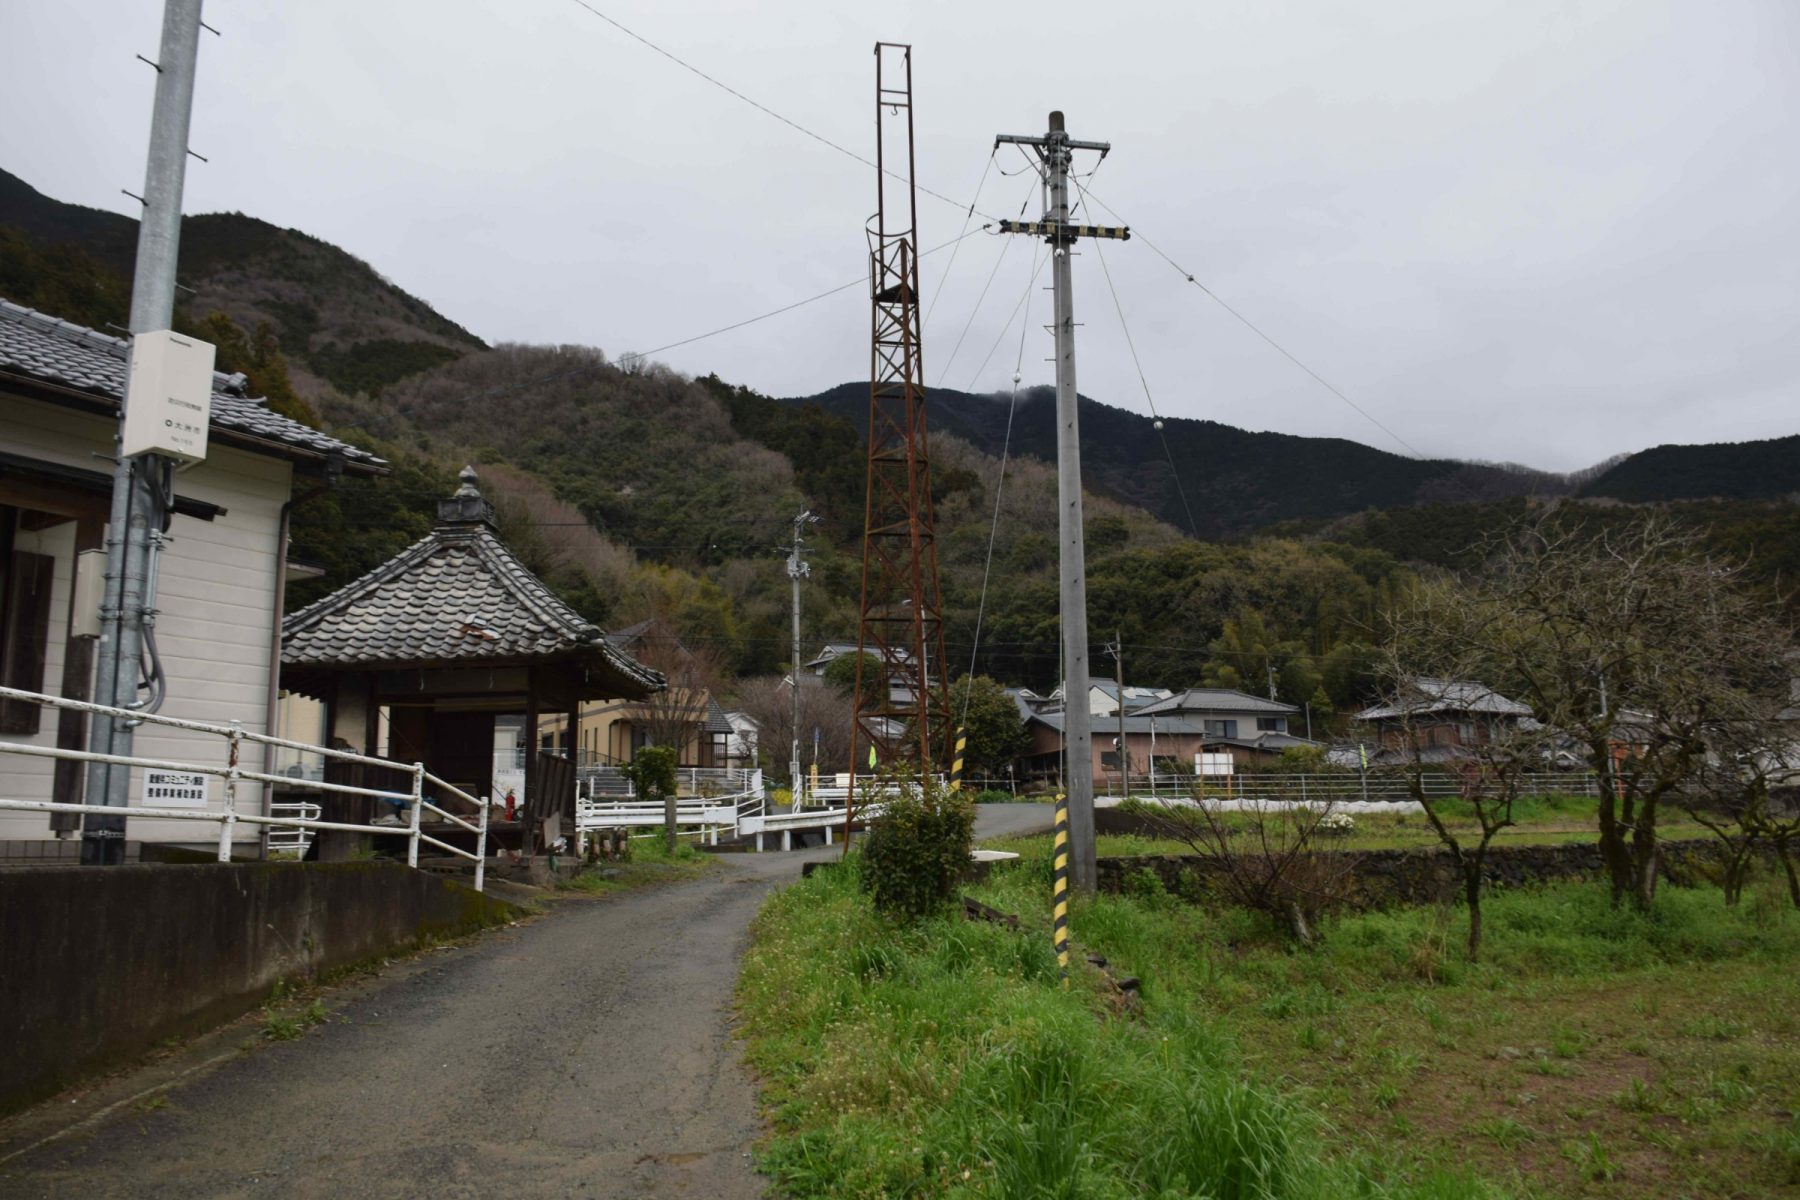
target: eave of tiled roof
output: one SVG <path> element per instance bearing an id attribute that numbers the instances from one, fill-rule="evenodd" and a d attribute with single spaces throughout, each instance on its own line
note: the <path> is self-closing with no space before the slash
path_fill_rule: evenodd
<path id="1" fill-rule="evenodd" d="M 665 686 L 662 675 L 608 644 L 604 632 L 570 609 L 520 563 L 486 524 L 443 525 L 385 564 L 283 621 L 283 668 L 341 670 L 544 661 L 572 656 L 589 656 L 648 692 Z"/>
<path id="2" fill-rule="evenodd" d="M 128 341 L 0 299 L 0 375 L 53 390 L 89 397 L 114 410 L 122 403 L 129 349 Z M 211 409 L 211 433 L 230 443 L 290 457 L 317 458 L 340 455 L 348 469 L 364 473 L 383 473 L 388 465 L 380 457 L 267 409 L 265 401 L 244 395 L 244 376 L 215 373 Z"/>

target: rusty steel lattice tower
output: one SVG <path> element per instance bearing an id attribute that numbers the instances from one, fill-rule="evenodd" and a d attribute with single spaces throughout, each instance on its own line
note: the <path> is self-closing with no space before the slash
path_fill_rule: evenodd
<path id="1" fill-rule="evenodd" d="M 902 774 L 923 774 L 947 762 L 952 735 L 928 450 L 921 355 L 910 45 L 876 43 L 876 150 L 878 209 L 868 229 L 872 307 L 872 357 L 864 547 L 852 775 L 875 768 Z M 904 163 L 896 158 L 903 138 Z"/>

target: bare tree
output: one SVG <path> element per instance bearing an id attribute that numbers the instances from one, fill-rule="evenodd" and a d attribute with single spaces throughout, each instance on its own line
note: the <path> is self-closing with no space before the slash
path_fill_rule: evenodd
<path id="1" fill-rule="evenodd" d="M 667 686 L 624 709 L 626 717 L 644 733 L 647 744 L 670 747 L 677 753 L 677 765 L 698 765 L 704 750 L 705 727 L 712 698 L 727 676 L 719 657 L 709 646 L 690 647 L 659 621 L 653 621 L 627 648 L 637 660 L 663 674 Z"/>
<path id="2" fill-rule="evenodd" d="M 1281 801 L 1253 802 L 1227 812 L 1219 802 L 1197 795 L 1193 801 L 1146 805 L 1147 821 L 1159 835 L 1183 842 L 1212 861 L 1212 880 L 1232 903 L 1267 916 L 1300 945 L 1317 945 L 1322 917 L 1345 903 L 1355 865 L 1353 855 L 1319 850 L 1318 844 L 1330 827 L 1334 806 L 1327 802 L 1314 805 Z"/>
<path id="3" fill-rule="evenodd" d="M 1758 846 L 1767 844 L 1775 849 L 1787 873 L 1791 898 L 1800 908 L 1800 888 L 1789 847 L 1800 832 L 1800 807 L 1795 806 L 1789 781 L 1800 767 L 1800 746 L 1796 746 L 1793 731 L 1784 726 L 1779 700 L 1767 697 L 1762 710 L 1738 720 L 1721 723 L 1709 731 L 1707 754 L 1688 787 L 1680 794 L 1679 803 L 1689 816 L 1720 840 L 1722 855 L 1721 885 L 1727 906 L 1737 906 Z"/>
<path id="4" fill-rule="evenodd" d="M 850 737 L 854 707 L 848 692 L 806 672 L 799 673 L 801 762 L 808 765 L 812 760 L 813 731 L 819 731 L 818 763 L 821 774 L 831 774 L 850 769 Z M 778 772 L 784 773 L 793 734 L 792 687 L 789 677 L 774 675 L 736 681 L 734 685 L 734 705 L 751 716 L 760 725 L 759 752 Z"/>
<path id="5" fill-rule="evenodd" d="M 1483 666 L 1481 651 L 1488 615 L 1469 592 L 1450 580 L 1432 580 L 1417 587 L 1403 606 L 1391 613 L 1389 635 L 1378 662 L 1378 672 L 1396 714 L 1407 789 L 1456 865 L 1469 915 L 1467 954 L 1472 962 L 1479 958 L 1483 934 L 1481 905 L 1488 852 L 1496 836 L 1514 824 L 1515 807 L 1532 772 L 1542 770 L 1553 747 L 1555 731 L 1535 721 L 1505 721 L 1474 727 L 1451 761 L 1428 763 L 1427 711 L 1430 688 L 1421 678 L 1467 683 Z M 1445 797 L 1427 785 L 1430 777 L 1452 771 L 1459 782 L 1457 798 L 1474 821 L 1451 812 Z"/>
<path id="6" fill-rule="evenodd" d="M 1465 585 L 1471 622 L 1460 652 L 1481 681 L 1530 705 L 1534 718 L 1579 744 L 1597 778 L 1599 841 L 1616 901 L 1651 907 L 1658 877 L 1658 819 L 1661 807 L 1687 784 L 1706 757 L 1706 732 L 1754 708 L 1753 698 L 1787 684 L 1782 659 L 1792 640 L 1769 605 L 1739 585 L 1733 568 L 1703 555 L 1694 535 L 1655 515 L 1618 529 L 1591 531 L 1551 514 L 1513 528 L 1484 547 L 1486 567 Z"/>

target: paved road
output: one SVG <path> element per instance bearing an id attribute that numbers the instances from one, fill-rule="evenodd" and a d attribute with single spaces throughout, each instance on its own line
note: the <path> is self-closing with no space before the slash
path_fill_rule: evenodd
<path id="1" fill-rule="evenodd" d="M 605 899 L 565 901 L 541 919 L 486 935 L 327 1001 L 337 1016 L 303 1038 L 238 1057 L 170 1091 L 162 1106 L 129 1105 L 96 1127 L 49 1143 L 0 1166 L 0 1196 L 280 1197 L 756 1197 L 763 1191 L 748 1154 L 759 1133 L 754 1085 L 731 1035 L 731 997 L 750 919 L 772 886 L 798 877 L 801 861 L 832 852 L 729 856 L 722 870 L 704 880 Z"/>
<path id="2" fill-rule="evenodd" d="M 163 1095 L 132 1102 L 8 1160 L 15 1150 L 64 1129 L 111 1097 L 132 1097 L 159 1080 L 153 1067 L 112 1082 L 66 1110 L 48 1105 L 0 1128 L 0 1196 L 167 1197 L 679 1197 L 733 1200 L 763 1192 L 748 1156 L 759 1133 L 754 1084 L 732 1035 L 731 998 L 751 918 L 771 888 L 798 877 L 801 862 L 838 854 L 831 848 L 796 853 L 727 856 L 721 871 L 700 881 L 599 900 L 565 900 L 542 918 L 474 939 L 327 996 L 334 1019 L 300 1039 L 230 1056 L 244 1026 L 213 1039 L 225 1061 L 199 1068 Z M 982 805 L 977 830 L 983 838 L 1050 828 L 1049 805 Z"/>
<path id="3" fill-rule="evenodd" d="M 1054 805 L 1047 803 L 1006 803 L 1002 804 L 986 804 L 977 806 L 976 837 L 983 838 L 1050 832 L 1054 824 Z"/>

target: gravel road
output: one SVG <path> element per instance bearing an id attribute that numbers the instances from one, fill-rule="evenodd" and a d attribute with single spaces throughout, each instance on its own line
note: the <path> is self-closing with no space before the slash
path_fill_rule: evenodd
<path id="1" fill-rule="evenodd" d="M 832 848 L 785 854 L 725 856 L 720 870 L 700 880 L 608 898 L 560 901 L 546 916 L 417 959 L 325 996 L 333 1017 L 298 1040 L 231 1054 L 252 1028 L 240 1025 L 185 1053 L 194 1063 L 176 1085 L 146 1095 L 145 1089 L 177 1074 L 181 1057 L 116 1078 L 87 1095 L 23 1114 L 0 1128 L 0 1196 L 163 1197 L 700 1197 L 723 1200 L 763 1194 L 749 1155 L 759 1130 L 754 1083 L 732 1035 L 731 997 L 752 917 L 772 887 L 798 878 L 802 861 L 838 854 Z M 983 805 L 977 829 L 984 836 L 1048 827 L 1047 806 Z"/>

